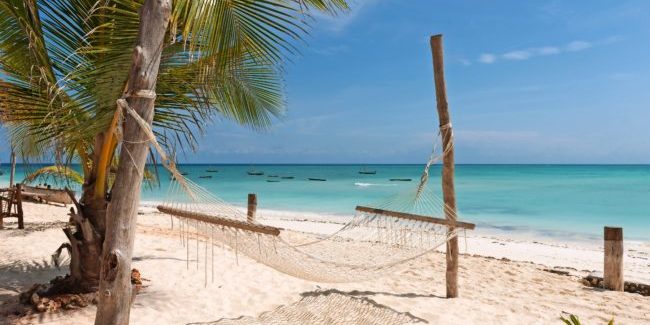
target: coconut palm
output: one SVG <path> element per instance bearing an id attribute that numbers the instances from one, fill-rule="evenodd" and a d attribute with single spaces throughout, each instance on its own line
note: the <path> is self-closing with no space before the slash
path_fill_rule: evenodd
<path id="1" fill-rule="evenodd" d="M 160 144 L 170 150 L 177 147 L 192 149 L 206 122 L 217 115 L 257 129 L 263 128 L 284 111 L 281 78 L 283 59 L 297 52 L 297 46 L 307 31 L 310 11 L 316 10 L 331 13 L 348 8 L 344 0 L 174 0 L 85 0 L 0 0 L 0 118 L 19 154 L 26 158 L 54 158 L 58 164 L 67 165 L 74 161 L 80 162 L 84 183 L 78 209 L 72 216 L 75 226 L 63 230 L 68 235 L 71 258 L 70 275 L 49 288 L 49 293 L 96 290 L 101 280 L 97 323 L 128 324 L 129 281 L 134 222 L 146 159 L 155 162 L 150 150 L 147 128 L 151 128 Z M 118 160 L 114 181 L 109 183 L 110 166 L 113 160 Z"/>

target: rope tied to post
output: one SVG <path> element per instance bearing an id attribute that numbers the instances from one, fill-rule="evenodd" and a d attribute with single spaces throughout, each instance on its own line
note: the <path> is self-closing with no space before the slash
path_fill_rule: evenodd
<path id="1" fill-rule="evenodd" d="M 140 142 L 130 142 L 122 139 L 122 142 L 134 143 L 138 143 L 142 144 L 147 143 L 151 143 L 161 159 L 161 163 L 172 175 L 186 191 L 189 196 L 194 197 L 193 191 L 190 188 L 185 179 L 177 169 L 175 163 L 171 160 L 158 142 L 154 133 L 150 125 L 132 108 L 130 106 L 126 100 L 127 97 L 135 97 L 155 99 L 156 93 L 151 90 L 139 90 L 134 92 L 128 93 L 121 98 L 117 100 L 117 105 L 127 114 L 122 114 L 122 116 L 131 116 L 146 135 L 147 139 Z M 129 151 L 125 148 L 126 152 L 129 156 L 135 166 L 135 162 Z M 138 170 L 141 176 L 145 173 Z"/>
<path id="2" fill-rule="evenodd" d="M 449 123 L 440 126 L 436 136 L 434 137 L 433 144 L 433 149 L 421 175 L 420 182 L 417 189 L 416 194 L 416 200 L 420 196 L 427 184 L 429 179 L 429 171 L 431 166 L 439 161 L 443 160 L 444 158 L 450 151 L 453 146 L 453 141 L 449 141 L 447 146 L 438 156 L 436 153 L 440 147 L 444 145 L 444 141 L 442 138 L 443 130 L 450 130 L 449 136 L 453 137 L 452 125 L 450 121 Z"/>

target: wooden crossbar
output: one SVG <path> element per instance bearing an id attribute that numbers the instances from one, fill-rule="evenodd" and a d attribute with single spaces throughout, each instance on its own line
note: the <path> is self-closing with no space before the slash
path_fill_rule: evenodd
<path id="1" fill-rule="evenodd" d="M 445 225 L 451 227 L 462 228 L 472 230 L 475 228 L 475 224 L 464 222 L 454 221 L 438 218 L 421 215 L 405 213 L 362 206 L 357 206 L 356 210 L 361 212 L 384 215 L 403 219 L 419 221 L 438 224 Z"/>
<path id="2" fill-rule="evenodd" d="M 66 191 L 62 189 L 52 189 L 36 187 L 28 186 L 23 184 L 21 194 L 24 197 L 35 199 L 41 199 L 45 201 L 66 204 L 73 204 L 72 200 Z"/>
<path id="3" fill-rule="evenodd" d="M 280 235 L 281 228 L 263 225 L 221 217 L 214 216 L 206 214 L 161 206 L 157 206 L 157 209 L 161 212 L 175 216 L 199 221 L 234 228 L 276 236 Z"/>

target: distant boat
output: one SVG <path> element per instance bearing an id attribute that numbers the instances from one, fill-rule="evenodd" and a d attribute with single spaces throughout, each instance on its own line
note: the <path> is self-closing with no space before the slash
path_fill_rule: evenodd
<path id="1" fill-rule="evenodd" d="M 267 179 L 266 182 L 281 182 L 279 180 L 275 180 Z"/>
<path id="2" fill-rule="evenodd" d="M 326 181 L 326 179 L 318 178 L 308 178 L 309 181 Z"/>
<path id="3" fill-rule="evenodd" d="M 276 178 L 279 176 L 277 175 L 269 175 L 266 177 Z"/>
<path id="4" fill-rule="evenodd" d="M 180 175 L 185 176 L 189 174 L 188 172 L 181 172 Z"/>
<path id="5" fill-rule="evenodd" d="M 408 178 L 394 178 L 390 179 L 390 181 L 412 181 L 412 179 Z"/>
<path id="6" fill-rule="evenodd" d="M 363 169 L 357 172 L 360 174 L 373 175 L 377 173 L 376 170 L 369 170 L 365 167 L 363 168 L 361 168 Z"/>
<path id="7" fill-rule="evenodd" d="M 251 170 L 246 172 L 248 173 L 246 174 L 253 176 L 257 176 L 264 175 L 264 172 L 262 171 L 257 171 Z"/>
<path id="8" fill-rule="evenodd" d="M 292 176 L 282 176 L 281 179 L 293 179 L 296 177 Z"/>
<path id="9" fill-rule="evenodd" d="M 201 175 L 203 176 L 199 176 L 199 178 L 205 179 L 209 179 L 213 177 L 210 175 Z"/>
<path id="10" fill-rule="evenodd" d="M 216 169 L 207 169 L 206 172 L 212 173 L 216 173 L 219 171 Z"/>

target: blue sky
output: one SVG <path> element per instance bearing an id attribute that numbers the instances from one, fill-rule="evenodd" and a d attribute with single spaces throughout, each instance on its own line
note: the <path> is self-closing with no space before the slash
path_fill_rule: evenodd
<path id="1" fill-rule="evenodd" d="M 189 153 L 181 159 L 186 162 L 253 163 L 425 163 L 437 128 L 429 35 L 444 33 L 446 73 L 449 102 L 456 136 L 457 163 L 650 163 L 650 1 L 601 1 L 512 1 L 352 0 L 352 11 L 335 18 L 317 16 L 305 44 L 299 44 L 302 53 L 287 64 L 286 84 L 287 114 L 266 131 L 260 133 L 218 119 L 209 126 L 195 153 Z"/>
<path id="2" fill-rule="evenodd" d="M 188 154 L 185 159 L 198 162 L 260 163 L 420 163 L 426 160 L 437 127 L 429 35 L 444 33 L 446 73 L 449 100 L 456 137 L 457 161 L 463 163 L 650 163 L 650 6 L 650 1 L 449 1 L 356 0 L 350 13 L 336 18 L 318 17 L 302 51 L 288 66 L 286 78 L 288 113 L 267 132 L 256 133 L 224 121 L 217 121 L 210 127 L 196 154 Z"/>

